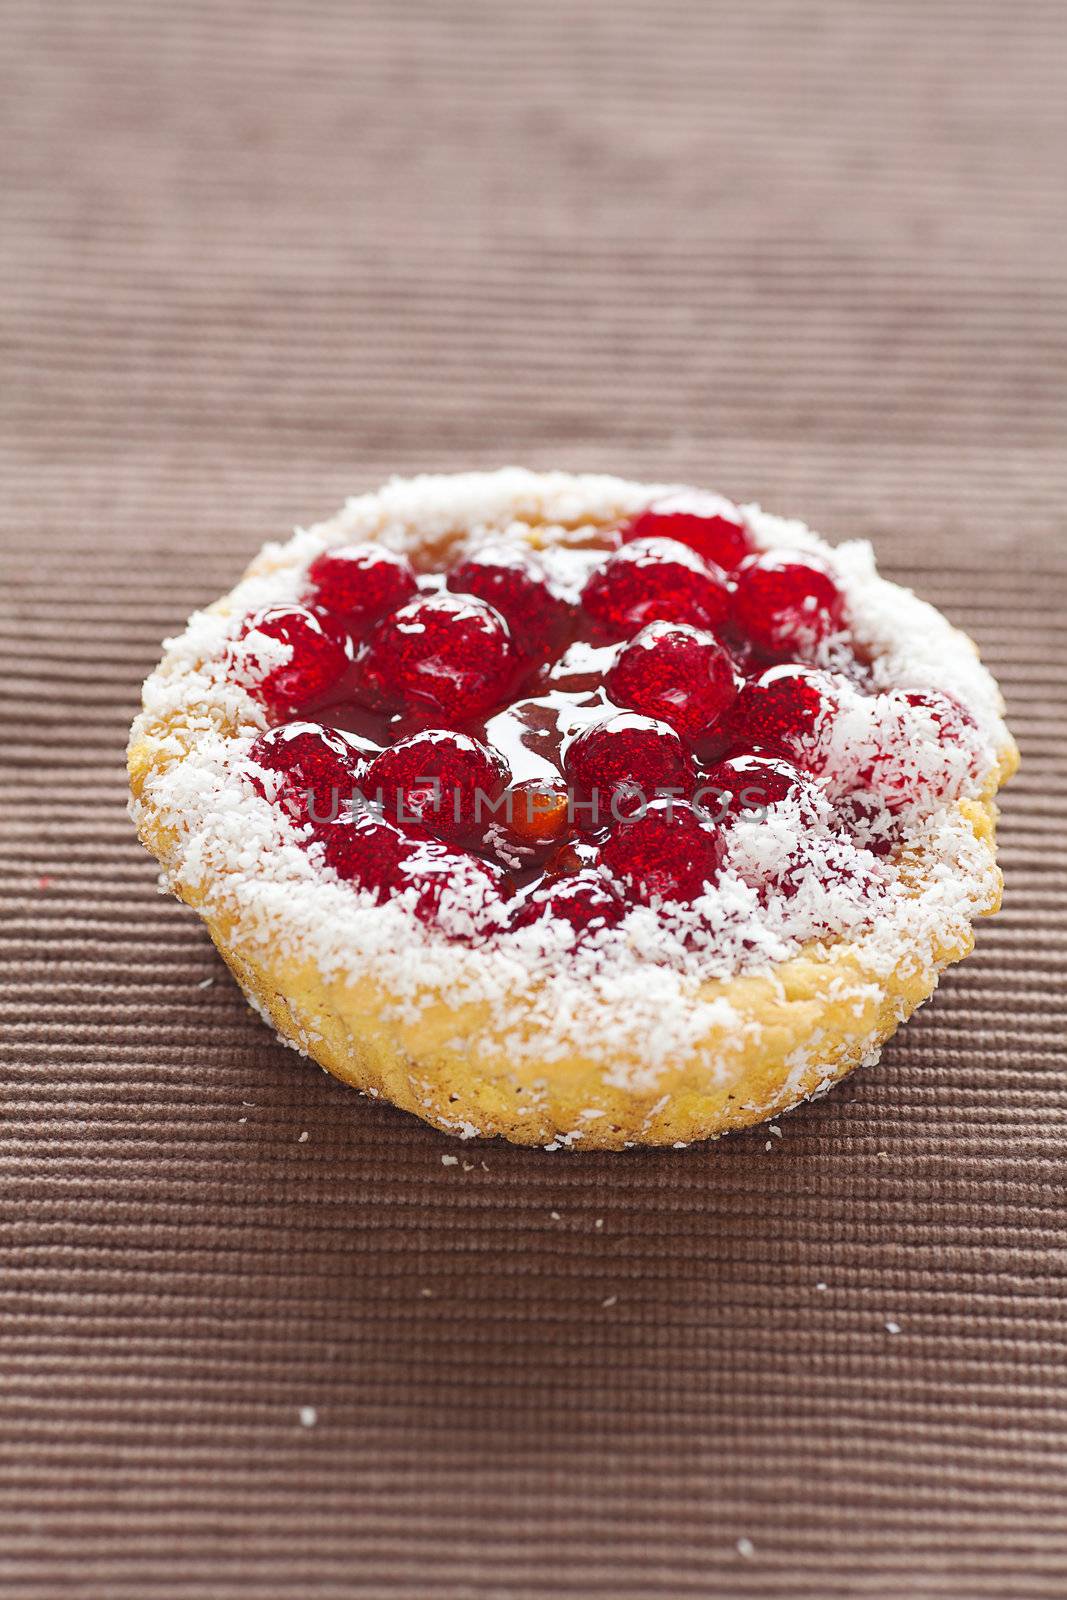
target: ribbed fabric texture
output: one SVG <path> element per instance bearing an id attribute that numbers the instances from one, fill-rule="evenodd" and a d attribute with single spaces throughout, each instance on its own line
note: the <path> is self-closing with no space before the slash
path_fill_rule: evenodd
<path id="1" fill-rule="evenodd" d="M 589 0 L 232 1 L 0 0 L 1 538 L 0 1589 L 14 1600 L 684 1600 L 1039 1600 L 1067 1594 L 1065 900 L 1064 707 L 1067 15 L 1058 0 L 749 0 Z M 122 750 L 142 678 L 189 610 L 229 588 L 257 547 L 391 473 L 515 462 L 692 479 L 876 544 L 881 563 L 971 631 L 1003 684 L 1025 763 L 1004 801 L 1004 912 L 874 1068 L 767 1130 L 687 1153 L 586 1157 L 460 1145 L 343 1088 L 277 1045 L 240 999 L 195 918 L 155 893 L 155 873 L 126 820 Z"/>

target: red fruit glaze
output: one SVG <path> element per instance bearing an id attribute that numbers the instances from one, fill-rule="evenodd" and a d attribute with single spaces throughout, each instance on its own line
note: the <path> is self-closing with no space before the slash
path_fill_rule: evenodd
<path id="1" fill-rule="evenodd" d="M 474 719 L 505 699 L 516 672 L 516 657 L 507 623 L 493 607 L 474 597 L 445 592 L 417 598 L 380 621 L 371 632 L 358 658 L 364 693 L 377 705 L 428 710 L 454 723 Z"/>
<path id="2" fill-rule="evenodd" d="M 516 648 L 527 656 L 538 654 L 558 635 L 566 617 L 567 608 L 551 590 L 543 573 L 529 554 L 512 546 L 487 545 L 452 569 L 447 578 L 447 588 L 454 592 L 474 595 L 492 605 L 505 619 L 511 630 Z"/>
<path id="3" fill-rule="evenodd" d="M 830 674 L 813 668 L 791 664 L 769 668 L 745 684 L 726 719 L 716 728 L 716 734 L 728 740 L 732 753 L 759 751 L 781 754 L 805 769 L 818 773 L 823 770 L 827 738 L 844 688 Z"/>
<path id="4" fill-rule="evenodd" d="M 961 786 L 982 753 L 974 720 L 946 694 L 914 691 L 860 692 L 848 674 L 802 664 L 823 640 L 844 653 L 843 602 L 829 565 L 798 551 L 755 553 L 736 509 L 713 496 L 681 492 L 665 497 L 621 528 L 621 548 L 579 546 L 548 559 L 507 540 L 482 547 L 445 572 L 419 579 L 408 560 L 377 545 L 351 545 L 321 555 L 310 567 L 304 605 L 275 606 L 247 618 L 229 649 L 239 677 L 280 718 L 313 711 L 341 727 L 293 721 L 259 737 L 250 751 L 248 779 L 301 828 L 306 849 L 320 848 L 339 877 L 379 901 L 393 900 L 456 940 L 562 921 L 573 944 L 618 924 L 632 906 L 685 905 L 716 883 L 725 858 L 760 896 L 792 896 L 801 916 L 819 917 L 819 888 L 846 881 L 877 894 L 880 856 L 905 837 L 907 807 Z M 738 824 L 791 802 L 801 812 L 778 810 L 758 832 Z M 290 647 L 290 660 L 271 661 L 271 640 Z M 502 907 L 515 884 L 522 899 Z M 581 611 L 572 601 L 583 579 Z"/>
<path id="5" fill-rule="evenodd" d="M 818 802 L 818 791 L 793 765 L 781 758 L 753 754 L 730 757 L 718 763 L 705 774 L 694 801 L 719 821 L 728 817 L 756 816 L 770 807 L 788 800 L 795 800 L 809 810 Z"/>
<path id="6" fill-rule="evenodd" d="M 492 806 L 502 793 L 508 768 L 499 754 L 466 734 L 442 730 L 428 730 L 413 735 L 384 750 L 368 767 L 361 790 L 369 804 L 379 804 L 386 815 L 403 827 L 423 828 L 440 837 L 453 840 L 483 834 L 493 818 Z"/>
<path id="7" fill-rule="evenodd" d="M 712 635 L 684 624 L 659 621 L 649 624 L 626 645 L 606 677 L 606 687 L 613 701 L 670 724 L 683 737 L 694 738 L 706 733 L 733 701 L 737 692 L 737 679 L 729 653 Z"/>
<path id="8" fill-rule="evenodd" d="M 550 880 L 571 876 L 584 870 L 599 867 L 601 859 L 600 847 L 589 839 L 572 838 L 558 846 L 545 863 L 546 878 Z"/>
<path id="9" fill-rule="evenodd" d="M 354 544 L 328 551 L 316 559 L 309 568 L 307 602 L 343 617 L 353 632 L 359 632 L 386 613 L 399 607 L 417 591 L 416 575 L 408 558 L 375 544 Z"/>
<path id="10" fill-rule="evenodd" d="M 272 799 L 294 822 L 321 825 L 334 819 L 349 802 L 359 782 L 360 755 L 342 731 L 307 722 L 292 722 L 274 728 L 257 738 L 249 753 L 249 762 L 273 776 L 266 784 L 258 772 L 251 771 L 250 778 L 259 793 Z"/>
<path id="11" fill-rule="evenodd" d="M 748 557 L 737 570 L 734 603 L 734 620 L 757 648 L 771 656 L 809 654 L 822 640 L 843 628 L 843 600 L 829 567 L 815 555 L 770 551 Z"/>
<path id="12" fill-rule="evenodd" d="M 596 809 L 587 813 L 592 826 L 607 824 L 615 814 L 634 809 L 634 804 L 651 801 L 659 791 L 672 790 L 677 794 L 686 794 L 692 789 L 693 773 L 690 758 L 678 735 L 665 723 L 630 712 L 620 712 L 583 730 L 566 744 L 564 752 L 564 774 L 575 789 L 594 801 Z"/>
<path id="13" fill-rule="evenodd" d="M 350 661 L 347 644 L 304 605 L 279 605 L 262 609 L 245 619 L 231 649 L 231 662 L 248 682 L 249 692 L 281 716 L 322 697 L 347 669 Z M 289 647 L 288 659 L 275 662 L 275 652 L 267 640 Z"/>
<path id="14" fill-rule="evenodd" d="M 663 901 L 690 902 L 702 894 L 717 878 L 722 859 L 721 837 L 712 824 L 705 822 L 683 801 L 654 800 L 645 811 L 620 822 L 604 847 L 602 857 L 605 867 L 626 889 L 632 898 L 646 904 Z"/>
<path id="15" fill-rule="evenodd" d="M 615 925 L 625 913 L 626 908 L 617 893 L 599 873 L 586 869 L 568 877 L 560 878 L 533 892 L 521 905 L 513 918 L 512 926 L 518 928 L 526 927 L 551 916 L 566 921 L 577 931 Z"/>
<path id="16" fill-rule="evenodd" d="M 683 490 L 657 501 L 622 529 L 623 543 L 656 537 L 675 540 L 691 548 L 706 561 L 711 561 L 728 572 L 735 570 L 752 549 L 747 531 L 735 507 L 720 497 L 695 490 Z"/>
<path id="17" fill-rule="evenodd" d="M 583 607 L 606 637 L 629 638 L 648 623 L 657 620 L 688 623 L 698 627 L 712 628 L 726 617 L 731 601 L 724 573 L 702 560 L 691 549 L 671 539 L 641 540 L 625 546 L 591 575 L 582 593 Z"/>

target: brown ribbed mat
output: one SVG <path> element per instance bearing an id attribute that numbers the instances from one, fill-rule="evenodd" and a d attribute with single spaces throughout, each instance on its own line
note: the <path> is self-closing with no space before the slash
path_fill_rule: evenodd
<path id="1" fill-rule="evenodd" d="M 1060 0 L 546 1 L 0 0 L 0 436 L 2 440 L 2 1095 L 0 1107 L 0 1593 L 29 1600 L 541 1600 L 722 1597 L 976 1600 L 1067 1595 L 1065 907 L 1067 369 L 1067 16 Z M 1025 760 L 1004 812 L 1005 911 L 874 1069 L 766 1131 L 687 1153 L 586 1158 L 458 1144 L 342 1088 L 276 1045 L 242 1003 L 194 918 L 163 898 L 124 813 L 124 733 L 161 637 L 231 583 L 258 545 L 392 472 L 509 462 L 695 478 L 877 544 L 884 569 L 916 586 L 974 634 L 1003 682 Z"/>

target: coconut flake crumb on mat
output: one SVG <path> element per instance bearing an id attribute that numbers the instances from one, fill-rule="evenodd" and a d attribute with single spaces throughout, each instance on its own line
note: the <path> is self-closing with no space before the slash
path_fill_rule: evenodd
<path id="1" fill-rule="evenodd" d="M 315 1408 L 311 1406 L 302 1406 L 299 1412 L 299 1418 L 301 1425 L 307 1428 L 313 1427 L 317 1422 L 317 1412 Z"/>
<path id="2" fill-rule="evenodd" d="M 900 1325 L 896 1321 L 889 1320 L 885 1322 L 885 1330 L 891 1335 L 895 1335 L 900 1334 L 902 1330 Z"/>
<path id="3" fill-rule="evenodd" d="M 755 1547 L 752 1541 L 746 1537 L 741 1537 L 736 1542 L 736 1547 L 739 1555 L 746 1559 L 751 1559 L 755 1554 Z"/>
<path id="4" fill-rule="evenodd" d="M 602 1306 L 605 1308 L 610 1308 L 615 1306 L 618 1301 L 618 1295 L 612 1295 L 602 1300 Z"/>
<path id="5" fill-rule="evenodd" d="M 309 1136 L 309 1132 L 306 1130 L 301 1132 L 297 1142 L 303 1143 L 308 1141 Z"/>
<path id="6" fill-rule="evenodd" d="M 443 1166 L 448 1167 L 458 1166 L 460 1159 L 456 1156 L 444 1153 L 441 1157 L 441 1162 Z"/>

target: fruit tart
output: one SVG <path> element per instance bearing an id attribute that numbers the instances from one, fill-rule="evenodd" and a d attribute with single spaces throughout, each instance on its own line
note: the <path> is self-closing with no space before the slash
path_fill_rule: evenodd
<path id="1" fill-rule="evenodd" d="M 395 481 L 281 545 L 267 545 L 233 592 L 193 618 L 147 681 L 128 750 L 134 821 L 173 893 L 197 910 L 251 1004 L 287 1042 L 345 1081 L 453 1133 L 559 1147 L 680 1146 L 771 1117 L 867 1061 L 973 944 L 972 921 L 999 906 L 994 797 L 1018 761 L 997 689 L 969 640 L 926 603 L 879 577 L 866 542 L 830 547 L 804 526 L 693 488 L 511 470 Z"/>

